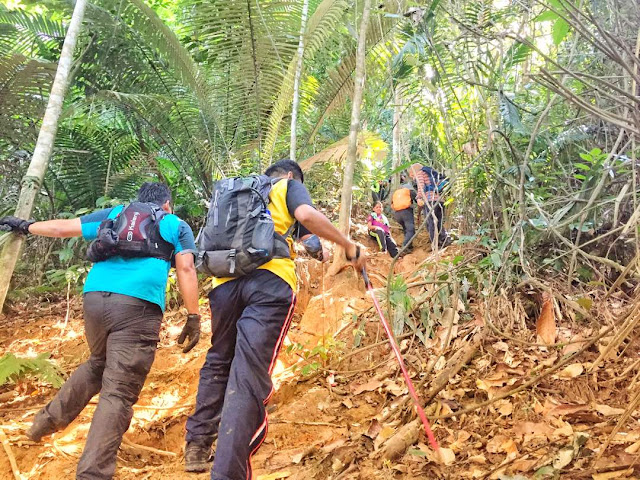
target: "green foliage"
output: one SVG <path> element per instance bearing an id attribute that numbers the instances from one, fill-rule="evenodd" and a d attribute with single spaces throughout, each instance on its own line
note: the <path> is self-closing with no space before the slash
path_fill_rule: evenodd
<path id="1" fill-rule="evenodd" d="M 37 357 L 31 358 L 17 357 L 11 353 L 6 353 L 0 360 L 0 386 L 10 383 L 14 383 L 32 375 L 42 381 L 49 383 L 55 388 L 59 388 L 64 382 L 61 369 L 49 359 L 51 355 L 50 353 L 41 353 Z"/>
<path id="2" fill-rule="evenodd" d="M 296 364 L 296 368 L 303 376 L 307 376 L 315 372 L 321 367 L 326 364 L 329 358 L 345 348 L 344 342 L 338 341 L 330 336 L 322 339 L 315 347 L 310 349 L 299 343 L 293 343 L 288 346 L 286 350 L 287 354 L 295 354 L 303 360 L 300 364 Z"/>

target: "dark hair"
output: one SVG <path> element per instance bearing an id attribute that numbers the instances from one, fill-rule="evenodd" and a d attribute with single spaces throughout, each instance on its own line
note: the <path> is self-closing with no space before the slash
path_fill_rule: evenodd
<path id="1" fill-rule="evenodd" d="M 289 159 L 282 159 L 269 166 L 266 170 L 265 175 L 272 177 L 276 177 L 288 174 L 289 172 L 293 173 L 293 178 L 303 183 L 304 181 L 304 176 L 301 168 L 298 163 Z"/>
<path id="2" fill-rule="evenodd" d="M 373 208 L 378 207 L 376 206 L 380 205 L 384 207 L 384 203 L 381 201 L 375 201 L 373 204 Z"/>
<path id="3" fill-rule="evenodd" d="M 146 203 L 153 203 L 159 206 L 163 206 L 165 202 L 170 201 L 172 198 L 170 190 L 167 185 L 157 182 L 144 182 L 138 191 L 138 201 Z"/>

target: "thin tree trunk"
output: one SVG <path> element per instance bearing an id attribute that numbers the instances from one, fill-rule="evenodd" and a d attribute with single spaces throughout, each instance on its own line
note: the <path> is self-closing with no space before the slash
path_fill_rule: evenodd
<path id="1" fill-rule="evenodd" d="M 309 0 L 304 0 L 301 19 L 301 24 L 299 42 L 297 53 L 297 62 L 294 82 L 293 103 L 292 108 L 290 150 L 290 159 L 296 162 L 297 134 L 296 130 L 299 106 L 299 90 L 303 64 L 304 44 L 304 35 L 306 28 L 309 4 Z"/>
<path id="2" fill-rule="evenodd" d="M 397 83 L 394 88 L 394 110 L 392 136 L 392 170 L 395 171 L 401 164 L 402 155 L 401 155 L 400 132 L 401 134 L 400 126 L 402 107 L 402 97 L 400 93 L 400 89 Z M 399 188 L 400 181 L 400 173 L 396 173 L 392 176 L 391 189 L 392 192 Z"/>
<path id="3" fill-rule="evenodd" d="M 26 174 L 22 181 L 22 186 L 16 210 L 14 215 L 21 218 L 30 218 L 36 196 L 40 190 L 53 149 L 59 120 L 65 95 L 70 79 L 70 73 L 73 60 L 73 54 L 81 28 L 87 0 L 77 0 L 62 49 L 56 73 L 48 103 L 30 164 Z M 11 279 L 20 251 L 24 237 L 20 235 L 12 235 L 5 245 L 0 256 L 0 312 L 2 309 Z"/>
<path id="4" fill-rule="evenodd" d="M 359 32 L 356 59 L 355 81 L 352 102 L 351 122 L 347 152 L 346 162 L 343 175 L 343 182 L 338 229 L 349 237 L 351 216 L 353 181 L 353 177 L 357 156 L 361 108 L 365 82 L 366 31 L 368 27 L 371 4 L 371 0 L 364 0 L 363 11 Z M 335 275 L 345 263 L 345 257 L 343 248 L 336 248 L 333 262 L 328 274 Z"/>

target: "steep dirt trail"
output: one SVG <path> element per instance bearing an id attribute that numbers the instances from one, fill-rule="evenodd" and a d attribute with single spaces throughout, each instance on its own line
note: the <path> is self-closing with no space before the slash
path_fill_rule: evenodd
<path id="1" fill-rule="evenodd" d="M 484 307 L 473 303 L 449 332 L 443 321 L 424 344 L 411 335 L 400 338 L 404 355 L 421 396 L 436 399 L 425 404 L 428 416 L 450 414 L 454 417 L 434 423 L 435 435 L 456 460 L 449 466 L 434 461 L 408 403 L 405 386 L 359 278 L 349 269 L 333 280 L 322 280 L 322 265 L 306 260 L 298 262 L 302 285 L 296 317 L 274 377 L 278 389 L 269 406 L 269 436 L 253 460 L 256 480 L 457 478 L 526 479 L 542 471 L 536 478 L 633 478 L 640 445 L 640 408 L 630 412 L 630 419 L 600 460 L 596 458 L 606 439 L 633 398 L 640 370 L 637 342 L 630 342 L 617 360 L 592 373 L 585 373 L 608 339 L 555 374 L 544 378 L 534 388 L 503 399 L 498 398 L 562 361 L 567 354 L 579 347 L 598 329 L 567 316 L 558 331 L 558 341 L 574 340 L 580 342 L 556 348 L 537 347 L 520 300 L 499 295 Z M 183 318 L 175 313 L 167 313 L 156 359 L 135 410 L 134 419 L 121 448 L 116 479 L 207 479 L 209 474 L 186 474 L 183 470 L 184 425 L 194 401 L 200 367 L 209 343 L 208 313 L 203 308 L 203 341 L 188 355 L 182 354 L 175 342 Z M 95 404 L 90 404 L 68 428 L 36 445 L 23 436 L 37 408 L 53 396 L 54 390 L 30 379 L 0 391 L 0 426 L 6 435 L 24 478 L 47 480 L 73 478 Z M 0 350 L 22 355 L 51 350 L 56 360 L 69 372 L 89 354 L 83 338 L 80 299 L 74 298 L 67 330 L 61 331 L 67 304 L 61 300 L 32 307 L 4 319 L 4 328 L 0 334 Z M 594 316 L 610 323 L 627 309 L 628 302 L 618 297 L 600 302 L 595 292 Z M 421 248 L 400 261 L 395 271 L 409 278 L 425 260 L 438 262 Z M 519 335 L 534 342 L 493 338 L 484 323 L 492 317 L 499 327 L 513 326 Z M 376 254 L 370 265 L 374 286 L 380 286 L 390 267 L 390 258 Z M 458 410 L 487 399 L 500 399 L 469 414 L 455 415 Z M 6 454 L 0 451 L 0 479 L 13 479 Z M 328 361 L 312 351 L 314 344 L 323 345 L 316 352 L 329 352 Z M 451 246 L 446 255 L 458 255 L 461 251 Z M 425 286 L 408 291 L 415 298 Z M 389 454 L 389 444 L 394 444 L 398 455 Z M 354 333 L 360 332 L 361 340 L 357 348 Z M 325 335 L 337 331 L 336 341 Z"/>
<path id="2" fill-rule="evenodd" d="M 194 402 L 199 371 L 208 346 L 210 333 L 209 314 L 203 307 L 203 329 L 201 342 L 189 355 L 183 355 L 175 342 L 182 319 L 180 315 L 170 312 L 166 314 L 156 358 L 135 410 L 134 417 L 119 454 L 119 466 L 116 479 L 163 478 L 207 478 L 183 472 L 184 424 Z M 270 421 L 268 438 L 253 460 L 256 478 L 283 468 L 292 474 L 301 469 L 291 458 L 308 456 L 313 446 L 345 443 L 349 437 L 348 426 L 365 420 L 375 413 L 375 409 L 366 403 L 353 409 L 345 416 L 337 416 L 336 394 L 316 376 L 298 383 L 299 374 L 292 366 L 299 358 L 299 354 L 282 351 L 275 378 L 278 389 L 269 407 Z M 55 394 L 55 390 L 28 378 L 13 388 L 6 387 L 1 390 L 0 423 L 8 437 L 20 471 L 27 477 L 48 480 L 73 477 L 77 460 L 81 452 L 97 398 L 93 401 L 67 429 L 47 438 L 40 445 L 29 442 L 24 435 L 37 409 Z M 51 351 L 55 359 L 68 373 L 89 356 L 83 334 L 81 298 L 71 298 L 69 324 L 62 330 L 68 304 L 61 299 L 55 298 L 49 301 L 6 316 L 0 339 L 0 351 L 9 351 L 19 356 L 27 356 L 36 352 Z M 350 318 L 366 308 L 363 283 L 351 272 L 343 273 L 337 285 L 323 285 L 321 264 L 302 259 L 298 264 L 302 283 L 295 320 L 287 344 L 319 341 L 324 329 L 327 333 L 336 328 L 336 322 Z M 381 255 L 372 261 L 372 272 L 385 275 L 390 259 Z M 0 479 L 12 478 L 9 462 L 6 455 L 0 453 Z M 302 326 L 300 321 L 310 300 L 312 311 Z M 374 352 L 369 359 L 380 356 Z"/>

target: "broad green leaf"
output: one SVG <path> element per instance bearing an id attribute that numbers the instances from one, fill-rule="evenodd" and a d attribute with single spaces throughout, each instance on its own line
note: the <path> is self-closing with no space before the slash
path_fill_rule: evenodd
<path id="1" fill-rule="evenodd" d="M 558 14 L 550 10 L 548 10 L 543 12 L 534 19 L 535 22 L 542 22 L 556 20 L 560 17 L 559 16 Z"/>
<path id="2" fill-rule="evenodd" d="M 567 35 L 570 29 L 570 25 L 562 18 L 558 18 L 553 25 L 552 32 L 552 37 L 555 45 L 559 45 L 563 41 Z"/>
<path id="3" fill-rule="evenodd" d="M 591 169 L 591 167 L 585 164 L 581 163 L 576 163 L 575 166 L 576 167 L 582 170 L 586 171 L 590 171 Z"/>

